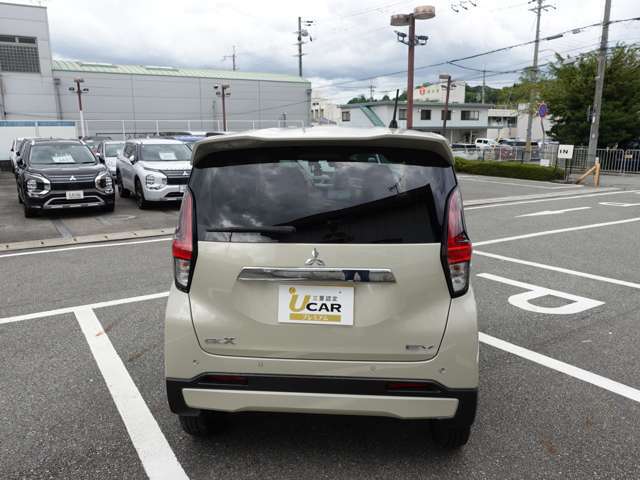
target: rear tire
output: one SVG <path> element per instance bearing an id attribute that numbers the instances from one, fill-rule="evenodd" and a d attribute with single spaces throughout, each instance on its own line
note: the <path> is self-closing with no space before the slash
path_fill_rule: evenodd
<path id="1" fill-rule="evenodd" d="M 223 430 L 227 425 L 227 415 L 221 412 L 214 412 L 204 411 L 194 416 L 179 415 L 180 424 L 184 432 L 192 436 L 199 437 L 208 437 Z"/>
<path id="2" fill-rule="evenodd" d="M 456 449 L 465 445 L 468 441 L 470 434 L 471 426 L 455 426 L 445 421 L 437 421 L 433 423 L 431 428 L 432 438 L 435 444 L 439 447 L 445 449 Z"/>

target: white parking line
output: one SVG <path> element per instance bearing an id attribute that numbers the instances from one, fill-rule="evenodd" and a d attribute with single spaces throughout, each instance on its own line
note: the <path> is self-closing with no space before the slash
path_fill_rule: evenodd
<path id="1" fill-rule="evenodd" d="M 574 378 L 578 379 L 634 401 L 640 402 L 640 390 L 631 387 L 599 375 L 552 358 L 480 332 L 479 337 L 480 342 L 484 343 L 493 347 L 510 353 L 538 364 L 565 374 Z"/>
<path id="2" fill-rule="evenodd" d="M 510 262 L 543 269 L 571 275 L 612 284 L 636 289 L 640 289 L 640 283 L 636 283 L 598 275 L 572 270 L 560 267 L 533 262 L 486 252 L 475 250 L 473 255 L 483 256 L 503 261 Z"/>
<path id="3" fill-rule="evenodd" d="M 530 217 L 539 216 L 560 215 L 565 213 L 584 210 L 593 208 L 589 206 L 585 206 L 583 207 L 577 207 L 558 210 L 547 210 L 531 213 L 518 215 L 514 218 Z"/>
<path id="4" fill-rule="evenodd" d="M 91 308 L 81 308 L 74 312 L 78 322 L 98 366 L 145 470 L 151 480 L 161 479 L 172 480 L 189 479 L 168 443 L 157 422 L 153 416 L 138 389 L 95 314 Z"/>
<path id="5" fill-rule="evenodd" d="M 168 297 L 169 291 L 159 293 L 125 298 L 70 307 L 66 307 L 57 309 L 9 317 L 0 318 L 0 325 L 3 324 L 12 323 L 27 320 L 35 319 L 64 314 L 73 313 L 78 309 L 87 308 L 95 309 L 119 305 Z"/>
<path id="6" fill-rule="evenodd" d="M 468 181 L 482 183 L 489 183 L 507 185 L 517 186 L 529 188 L 535 188 L 551 190 L 584 188 L 584 185 L 577 185 L 573 184 L 569 185 L 551 186 L 542 185 L 534 183 L 521 183 L 505 181 L 501 181 L 481 179 L 473 177 L 467 176 L 462 176 L 458 175 L 458 178 Z"/>
<path id="7" fill-rule="evenodd" d="M 32 250 L 20 252 L 4 254 L 0 255 L 0 259 L 11 257 L 51 253 L 55 253 L 73 250 L 91 249 L 112 247 L 142 244 L 167 241 L 172 240 L 172 237 L 163 237 L 161 238 L 157 238 L 145 240 L 100 243 L 84 245 L 80 245 L 69 247 L 52 248 Z"/>
<path id="8" fill-rule="evenodd" d="M 550 235 L 560 233 L 590 229 L 614 225 L 630 223 L 640 221 L 640 217 L 635 217 L 633 218 L 615 221 L 598 223 L 552 230 L 537 232 L 515 236 L 501 238 L 477 242 L 473 242 L 475 246 L 487 245 L 512 241 L 536 237 Z"/>
<path id="9" fill-rule="evenodd" d="M 482 342 L 542 365 L 595 385 L 631 399 L 640 402 L 640 391 L 634 389 L 625 385 L 579 368 L 523 348 L 483 333 L 479 331 L 479 340 Z M 25 320 L 41 318 L 51 315 L 55 315 L 64 310 L 65 313 L 89 310 L 94 317 L 92 309 L 106 306 L 130 303 L 168 296 L 169 291 L 156 294 L 85 305 L 19 316 L 0 319 L 0 324 Z M 103 331 L 101 326 L 97 329 L 92 329 L 98 332 Z"/>
<path id="10" fill-rule="evenodd" d="M 540 196 L 536 196 L 536 198 L 530 200 L 512 201 L 508 201 L 508 198 L 505 198 L 505 203 L 493 203 L 485 205 L 472 206 L 472 203 L 466 202 L 469 206 L 464 208 L 465 212 L 467 211 L 490 208 L 535 203 L 545 202 L 566 200 L 587 198 L 599 196 L 624 194 L 631 193 L 640 193 L 640 191 L 623 191 L 617 190 L 613 191 L 603 192 L 570 196 L 555 196 L 552 198 L 540 198 Z M 482 200 L 478 200 L 479 203 Z"/>

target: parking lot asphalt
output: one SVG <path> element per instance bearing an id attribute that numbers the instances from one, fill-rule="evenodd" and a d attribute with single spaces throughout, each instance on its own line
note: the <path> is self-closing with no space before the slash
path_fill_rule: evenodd
<path id="1" fill-rule="evenodd" d="M 0 254 L 0 288 L 3 300 L 0 304 L 0 408 L 0 478 L 321 478 L 516 478 L 625 479 L 640 478 L 640 382 L 636 373 L 639 362 L 640 260 L 634 249 L 640 232 L 640 194 L 635 191 L 580 191 L 576 198 L 542 198 L 514 201 L 512 196 L 557 192 L 511 185 L 520 181 L 504 180 L 504 185 L 462 179 L 464 199 L 506 197 L 503 202 L 466 207 L 466 218 L 475 249 L 472 274 L 481 330 L 479 411 L 469 444 L 457 453 L 440 451 L 431 443 L 426 423 L 362 417 L 246 414 L 236 417 L 227 432 L 207 440 L 196 440 L 183 433 L 176 418 L 168 409 L 164 388 L 162 335 L 165 294 L 171 283 L 169 240 L 162 238 Z M 99 324 L 92 323 L 89 312 L 94 312 Z"/>
<path id="2" fill-rule="evenodd" d="M 34 248 L 34 241 L 40 242 L 44 246 L 54 246 L 104 240 L 101 235 L 113 236 L 118 234 L 120 239 L 167 234 L 159 231 L 166 229 L 170 231 L 176 226 L 179 203 L 166 203 L 143 210 L 138 209 L 133 199 L 116 197 L 116 207 L 114 212 L 106 213 L 96 209 L 76 211 L 47 212 L 31 219 L 24 218 L 23 210 L 18 201 L 13 174 L 9 172 L 0 172 L 0 250 L 9 250 Z M 466 175 L 460 175 L 459 179 L 462 186 L 463 194 L 466 203 L 475 205 L 505 199 L 522 200 L 543 195 L 548 197 L 581 195 L 601 191 L 590 186 Z M 631 183 L 621 188 L 633 188 Z"/>
<path id="3" fill-rule="evenodd" d="M 14 176 L 9 172 L 0 172 L 0 245 L 9 243 L 69 237 L 79 237 L 98 234 L 107 234 L 125 231 L 129 232 L 152 229 L 174 228 L 177 220 L 179 203 L 164 204 L 144 210 L 138 209 L 134 199 L 117 197 L 115 212 L 107 213 L 95 210 L 49 212 L 30 219 L 25 219 L 22 206 L 18 201 Z"/>

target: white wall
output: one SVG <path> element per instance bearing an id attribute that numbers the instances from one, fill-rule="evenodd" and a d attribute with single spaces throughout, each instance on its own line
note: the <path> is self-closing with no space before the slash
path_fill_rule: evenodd
<path id="1" fill-rule="evenodd" d="M 60 79 L 60 98 L 63 119 L 79 120 L 77 96 L 67 88 L 73 84 L 73 78 L 81 75 L 84 80 L 83 86 L 90 90 L 83 96 L 84 118 L 88 121 L 90 133 L 95 128 L 103 132 L 122 129 L 119 120 L 136 120 L 136 127 L 142 131 L 155 129 L 155 120 L 204 120 L 203 124 L 193 123 L 191 130 L 211 130 L 222 123 L 222 100 L 215 95 L 214 84 L 223 83 L 223 79 L 80 72 L 54 70 L 55 76 Z M 256 127 L 274 127 L 286 112 L 287 122 L 309 122 L 310 111 L 309 84 L 296 82 L 278 82 L 274 81 L 225 79 L 224 83 L 230 85 L 230 94 L 225 101 L 229 129 L 239 130 Z M 166 128 L 188 130 L 185 122 L 161 122 Z M 94 120 L 114 120 L 114 122 L 91 122 Z M 127 122 L 128 129 L 134 127 L 133 122 Z"/>
<path id="2" fill-rule="evenodd" d="M 74 122 L 48 121 L 0 121 L 0 161 L 9 160 L 9 151 L 14 138 L 35 137 L 76 138 L 76 127 Z"/>
<path id="3" fill-rule="evenodd" d="M 423 86 L 417 87 L 414 93 L 414 101 L 430 101 L 443 103 L 446 102 L 446 93 L 447 81 L 442 82 L 422 87 Z M 462 81 L 452 81 L 449 96 L 449 103 L 465 103 L 465 98 L 466 82 Z"/>
<path id="4" fill-rule="evenodd" d="M 41 73 L 1 72 L 1 80 L 3 85 L 5 101 L 4 109 L 7 113 L 6 119 L 55 119 L 57 112 L 54 94 L 54 88 L 51 70 L 51 52 L 48 22 L 46 8 L 35 6 L 0 3 L 0 34 L 36 37 L 38 46 Z"/>

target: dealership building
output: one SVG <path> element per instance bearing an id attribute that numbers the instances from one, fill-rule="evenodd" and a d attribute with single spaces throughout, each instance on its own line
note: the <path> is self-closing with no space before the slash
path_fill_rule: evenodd
<path id="1" fill-rule="evenodd" d="M 39 122 L 66 122 L 79 120 L 78 97 L 72 89 L 77 78 L 84 79 L 81 88 L 87 90 L 82 97 L 86 134 L 128 135 L 158 131 L 187 130 L 221 130 L 223 126 L 222 96 L 216 94 L 215 85 L 228 85 L 225 101 L 228 130 L 309 124 L 311 105 L 311 83 L 303 78 L 289 75 L 206 69 L 193 69 L 148 65 L 118 65 L 100 62 L 57 60 L 52 57 L 47 10 L 42 6 L 0 3 L 0 126 L 10 126 L 17 121 L 22 125 Z"/>

